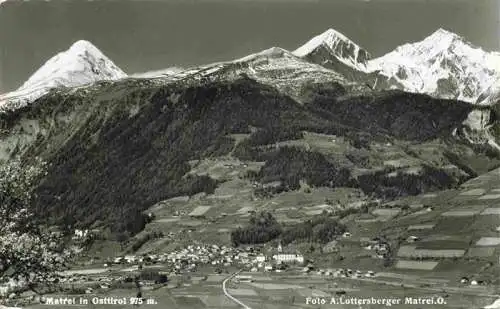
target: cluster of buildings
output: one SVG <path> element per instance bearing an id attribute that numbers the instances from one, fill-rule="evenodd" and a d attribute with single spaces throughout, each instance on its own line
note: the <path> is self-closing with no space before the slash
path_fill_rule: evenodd
<path id="1" fill-rule="evenodd" d="M 113 261 L 113 264 L 131 264 L 154 263 L 158 263 L 171 264 L 175 270 L 194 270 L 197 265 L 203 264 L 222 265 L 229 266 L 238 260 L 244 260 L 245 254 L 236 249 L 230 247 L 214 245 L 190 245 L 185 248 L 167 253 L 141 255 L 143 256 L 128 255 L 120 257 L 116 257 Z"/>
<path id="2" fill-rule="evenodd" d="M 86 237 L 90 235 L 89 232 L 89 230 L 81 230 L 77 229 L 74 231 L 74 235 L 73 238 L 82 238 Z"/>
<path id="3" fill-rule="evenodd" d="M 86 229 L 83 230 L 79 229 L 75 229 L 73 234 L 72 236 L 72 240 L 77 241 L 83 241 L 88 239 L 92 237 L 98 236 L 101 232 L 99 229 L 94 229 L 90 230 Z"/>
<path id="4" fill-rule="evenodd" d="M 171 266 L 174 272 L 179 273 L 183 271 L 195 271 L 199 265 L 209 265 L 221 267 L 237 266 L 243 268 L 270 271 L 277 269 L 283 269 L 283 265 L 295 263 L 300 264 L 304 263 L 304 258 L 301 254 L 295 253 L 284 253 L 280 250 L 274 255 L 267 255 L 261 252 L 260 248 L 248 247 L 244 249 L 225 246 L 202 244 L 197 245 L 190 245 L 184 248 L 167 253 L 157 254 L 149 254 L 140 256 L 130 255 L 115 257 L 112 261 L 105 264 L 106 267 L 112 264 L 133 264 L 131 265 L 154 263 L 162 263 Z"/>
<path id="5" fill-rule="evenodd" d="M 369 241 L 368 242 L 364 247 L 364 249 L 369 250 L 374 252 L 374 257 L 382 259 L 386 258 L 390 253 L 390 247 L 389 243 L 384 240 L 380 238 L 376 237 Z"/>
<path id="6" fill-rule="evenodd" d="M 302 272 L 306 273 L 310 273 L 315 272 L 316 275 L 323 276 L 331 276 L 337 278 L 360 278 L 364 277 L 368 278 L 375 277 L 375 272 L 370 270 L 366 271 L 347 269 L 342 268 L 338 269 L 319 269 L 315 270 L 314 266 L 310 264 L 303 268 Z"/>
<path id="7" fill-rule="evenodd" d="M 467 285 L 468 284 L 472 286 L 485 285 L 487 285 L 487 282 L 482 280 L 472 279 L 472 280 L 466 277 L 462 277 L 460 280 L 460 283 L 463 284 Z"/>

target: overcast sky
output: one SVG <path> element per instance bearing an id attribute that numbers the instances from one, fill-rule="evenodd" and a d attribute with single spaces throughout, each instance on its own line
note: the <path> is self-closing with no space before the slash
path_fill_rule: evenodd
<path id="1" fill-rule="evenodd" d="M 0 5 L 0 93 L 13 90 L 21 85 L 32 73 L 54 54 L 69 47 L 75 40 L 84 39 L 91 41 L 127 73 L 133 73 L 175 66 L 183 66 L 231 59 L 274 46 L 295 49 L 310 38 L 330 28 L 340 31 L 365 48 L 374 56 L 379 56 L 406 42 L 419 41 L 440 27 L 456 32 L 486 50 L 500 50 L 500 0 L 159 0 L 153 1 L 135 0 L 98 0 L 94 1 L 72 0 L 60 0 L 46 1 L 32 0 L 28 2 L 8 1 Z"/>

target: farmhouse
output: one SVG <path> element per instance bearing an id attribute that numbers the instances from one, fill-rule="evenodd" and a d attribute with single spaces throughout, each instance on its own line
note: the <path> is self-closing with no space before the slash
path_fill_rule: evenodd
<path id="1" fill-rule="evenodd" d="M 0 286 L 0 296 L 4 297 L 7 296 L 10 290 L 10 288 L 6 286 Z"/>
<path id="2" fill-rule="evenodd" d="M 256 262 L 262 263 L 260 262 L 265 262 L 266 260 L 266 256 L 262 255 L 259 255 L 255 258 Z"/>
<path id="3" fill-rule="evenodd" d="M 410 236 L 407 238 L 407 242 L 415 242 L 419 240 L 419 237 L 415 236 Z"/>
<path id="4" fill-rule="evenodd" d="M 136 257 L 132 255 L 127 255 L 129 256 L 125 256 L 124 259 L 127 263 L 132 263 L 136 262 Z"/>
<path id="5" fill-rule="evenodd" d="M 87 236 L 88 236 L 89 232 L 88 230 L 81 230 L 77 229 L 74 231 L 74 235 L 73 237 L 74 239 L 79 238 L 83 238 Z"/>
<path id="6" fill-rule="evenodd" d="M 113 261 L 114 264 L 119 264 L 126 261 L 125 260 L 123 257 L 115 257 Z"/>

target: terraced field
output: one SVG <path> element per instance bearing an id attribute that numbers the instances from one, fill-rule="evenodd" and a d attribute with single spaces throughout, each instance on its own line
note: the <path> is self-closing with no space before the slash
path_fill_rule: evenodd
<path id="1" fill-rule="evenodd" d="M 459 189 L 448 192 L 439 193 L 432 197 L 424 196 L 420 197 L 420 202 L 434 208 L 430 211 L 411 217 L 411 221 L 402 216 L 396 220 L 396 226 L 409 224 L 404 235 L 415 235 L 420 239 L 413 244 L 402 244 L 397 255 L 406 258 L 411 257 L 418 258 L 422 255 L 427 258 L 435 259 L 436 265 L 435 272 L 440 271 L 440 264 L 446 264 L 448 260 L 457 261 L 456 259 L 473 260 L 478 264 L 492 263 L 489 268 L 481 273 L 469 273 L 465 268 L 461 273 L 465 276 L 479 278 L 483 276 L 492 279 L 497 285 L 500 274 L 499 260 L 500 252 L 500 231 L 496 229 L 500 224 L 500 218 L 497 206 L 500 200 L 495 193 L 500 191 L 500 171 L 498 169 L 463 184 Z M 401 230 L 392 228 L 393 233 Z M 385 230 L 390 233 L 391 228 L 389 227 Z M 446 278 L 446 272 L 441 275 Z"/>

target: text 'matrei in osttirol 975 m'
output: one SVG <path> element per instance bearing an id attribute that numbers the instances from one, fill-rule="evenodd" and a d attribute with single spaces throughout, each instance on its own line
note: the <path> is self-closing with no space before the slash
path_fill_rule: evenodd
<path id="1" fill-rule="evenodd" d="M 105 297 L 98 297 L 92 296 L 94 297 L 49 297 L 45 298 L 44 303 L 46 305 L 51 305 L 55 306 L 60 305 L 154 305 L 158 304 L 156 300 L 151 298 L 124 297 L 115 297 L 111 296 Z"/>

